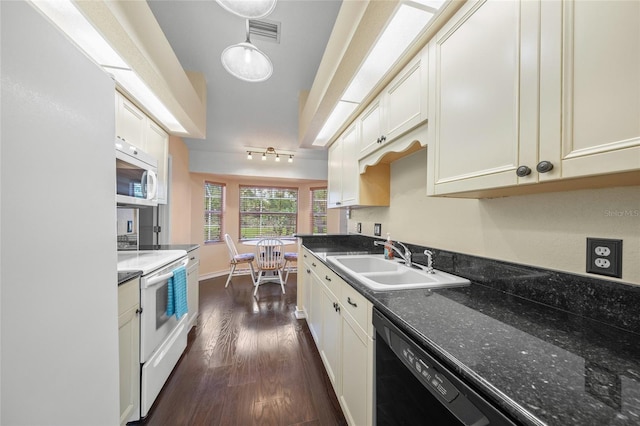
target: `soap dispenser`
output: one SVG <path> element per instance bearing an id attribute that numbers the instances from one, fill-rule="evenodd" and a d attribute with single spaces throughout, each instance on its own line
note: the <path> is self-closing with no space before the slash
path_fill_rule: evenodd
<path id="1" fill-rule="evenodd" d="M 387 259 L 393 259 L 394 255 L 393 247 L 393 243 L 391 240 L 390 235 L 391 234 L 387 233 L 387 238 L 386 242 L 384 246 L 384 258 Z"/>

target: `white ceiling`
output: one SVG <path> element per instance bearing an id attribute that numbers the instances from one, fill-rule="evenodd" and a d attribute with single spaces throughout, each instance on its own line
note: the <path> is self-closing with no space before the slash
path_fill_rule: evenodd
<path id="1" fill-rule="evenodd" d="M 191 152 L 208 151 L 212 153 L 225 153 L 225 158 L 245 158 L 246 147 L 274 147 L 279 151 L 294 151 L 297 159 L 326 160 L 326 150 L 300 149 L 298 139 L 299 92 L 310 90 L 341 4 L 341 0 L 279 0 L 274 11 L 264 19 L 281 23 L 280 44 L 252 37 L 252 42 L 270 57 L 274 67 L 273 75 L 266 82 L 248 83 L 229 75 L 222 66 L 220 59 L 221 52 L 228 46 L 245 41 L 245 20 L 227 12 L 213 0 L 149 0 L 149 5 L 184 69 L 202 72 L 207 80 L 207 139 L 184 139 Z M 243 157 L 231 154 L 243 152 Z"/>

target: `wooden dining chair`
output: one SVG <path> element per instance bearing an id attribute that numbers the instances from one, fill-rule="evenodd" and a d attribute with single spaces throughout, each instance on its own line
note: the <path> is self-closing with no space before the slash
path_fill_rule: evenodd
<path id="1" fill-rule="evenodd" d="M 258 268 L 257 277 L 255 283 L 254 296 L 255 296 L 261 283 L 266 279 L 268 273 L 277 273 L 278 279 L 284 295 L 285 291 L 284 283 L 282 273 L 284 265 L 284 245 L 281 240 L 274 238 L 263 238 L 256 244 L 256 263 Z"/>
<path id="2" fill-rule="evenodd" d="M 239 254 L 234 243 L 232 238 L 229 234 L 225 234 L 224 238 L 228 249 L 230 260 L 229 259 L 230 271 L 225 285 L 225 289 L 231 281 L 232 276 L 245 275 L 251 275 L 252 280 L 255 284 L 255 272 L 253 264 L 256 256 L 252 253 L 247 253 Z M 248 268 L 238 267 L 245 264 L 248 264 Z"/>

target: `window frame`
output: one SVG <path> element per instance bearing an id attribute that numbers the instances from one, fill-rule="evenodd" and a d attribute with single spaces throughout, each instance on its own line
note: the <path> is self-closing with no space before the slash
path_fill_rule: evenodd
<path id="1" fill-rule="evenodd" d="M 324 216 L 325 233 L 326 233 L 328 226 L 328 186 L 323 186 L 321 187 L 313 187 L 309 189 L 310 193 L 310 207 L 311 233 L 314 234 L 315 224 L 315 218 L 318 216 Z M 314 191 L 324 190 L 326 192 L 326 196 L 324 200 L 325 204 L 325 209 L 323 215 L 316 215 L 314 211 Z"/>
<path id="2" fill-rule="evenodd" d="M 238 229 L 239 241 L 253 240 L 257 238 L 261 238 L 261 236 L 243 237 L 243 227 L 242 222 L 243 214 L 248 215 L 253 215 L 266 213 L 284 215 L 293 217 L 295 220 L 294 234 L 298 232 L 299 219 L 298 221 L 299 208 L 300 188 L 288 186 L 266 185 L 256 185 L 240 184 L 238 192 Z M 279 190 L 292 191 L 296 193 L 296 211 L 289 213 L 265 212 L 260 212 L 254 213 L 242 211 L 242 193 L 244 188 L 253 188 L 275 190 Z M 280 235 L 279 238 L 289 237 L 287 235 Z"/>
<path id="3" fill-rule="evenodd" d="M 223 242 L 224 228 L 224 215 L 226 200 L 226 184 L 224 183 L 205 180 L 203 188 L 204 195 L 203 200 L 204 204 L 203 209 L 203 220 L 204 218 L 203 230 L 204 244 L 213 244 Z M 207 205 L 206 201 L 207 185 L 212 185 L 219 186 L 221 190 L 220 203 L 220 210 L 217 214 L 216 211 L 206 210 Z M 219 216 L 219 228 L 220 230 L 219 239 L 206 239 L 207 233 L 206 227 L 207 227 L 206 215 L 212 212 Z"/>

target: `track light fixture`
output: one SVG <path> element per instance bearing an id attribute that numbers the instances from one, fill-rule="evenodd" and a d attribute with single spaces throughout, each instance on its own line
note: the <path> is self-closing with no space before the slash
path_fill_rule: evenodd
<path id="1" fill-rule="evenodd" d="M 261 160 L 266 161 L 268 155 L 273 155 L 276 162 L 280 162 L 280 154 L 278 154 L 274 147 L 269 147 L 262 153 L 261 158 Z M 292 154 L 283 154 L 288 156 L 287 162 L 292 164 L 294 155 Z M 247 151 L 247 157 L 248 161 L 253 159 L 252 153 L 256 151 Z"/>

